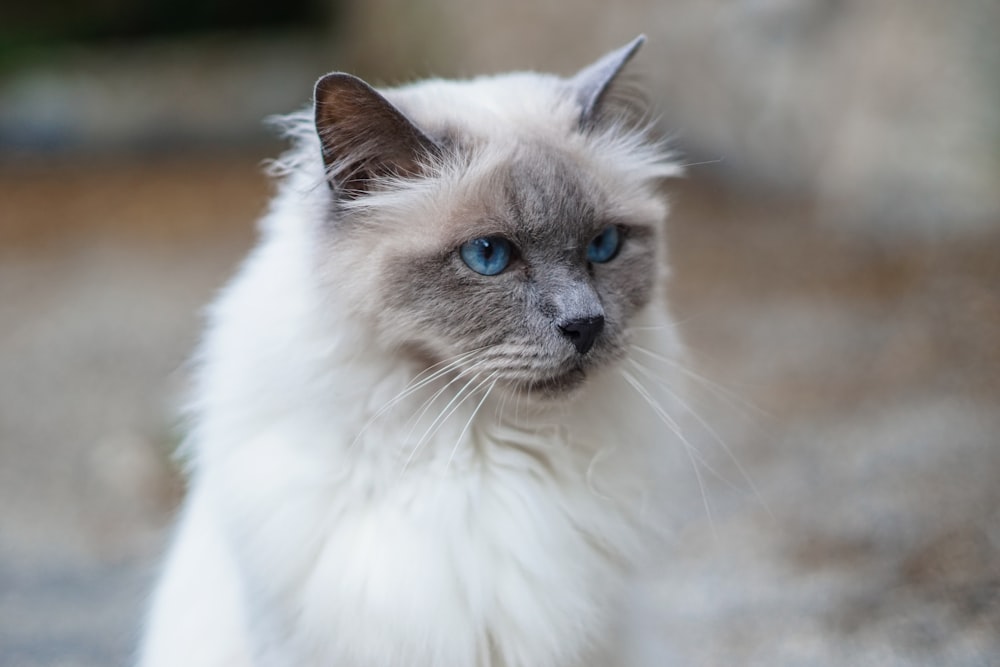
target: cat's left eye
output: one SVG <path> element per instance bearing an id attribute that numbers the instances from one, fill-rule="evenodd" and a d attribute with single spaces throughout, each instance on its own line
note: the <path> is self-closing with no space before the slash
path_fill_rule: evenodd
<path id="1" fill-rule="evenodd" d="M 609 225 L 602 232 L 592 239 L 587 248 L 587 257 L 588 261 L 596 263 L 604 263 L 613 259 L 617 254 L 620 248 L 622 240 L 622 235 L 618 226 L 614 225 Z"/>

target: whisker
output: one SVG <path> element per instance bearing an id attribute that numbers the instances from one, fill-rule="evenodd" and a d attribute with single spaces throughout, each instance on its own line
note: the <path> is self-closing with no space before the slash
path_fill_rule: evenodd
<path id="1" fill-rule="evenodd" d="M 630 347 L 644 354 L 673 367 L 683 374 L 701 383 L 707 388 L 714 391 L 719 396 L 727 400 L 731 405 L 738 404 L 764 418 L 773 419 L 773 416 L 736 393 L 690 369 L 680 362 L 669 358 L 635 344 L 630 344 Z"/>
<path id="2" fill-rule="evenodd" d="M 497 406 L 495 410 L 495 414 L 498 427 L 503 423 L 503 413 L 508 401 L 512 395 L 512 392 L 501 387 L 501 400 L 497 402 Z"/>
<path id="3" fill-rule="evenodd" d="M 696 162 L 690 163 L 686 163 L 677 165 L 682 169 L 699 166 L 709 165 L 721 163 L 724 161 L 724 157 L 719 157 L 719 158 Z"/>
<path id="4" fill-rule="evenodd" d="M 471 392 L 463 397 L 464 392 L 479 379 L 479 373 L 475 373 L 456 393 L 439 413 L 428 427 L 420 438 L 413 447 L 402 468 L 400 476 L 404 474 L 417 453 L 422 447 L 439 425 L 444 423 L 453 413 L 471 394 Z M 412 427 L 410 432 L 407 436 L 407 441 L 412 433 Z M 447 411 L 454 405 L 450 412 Z M 441 394 L 439 392 L 435 397 Z"/>
<path id="5" fill-rule="evenodd" d="M 687 439 L 679 429 L 674 421 L 646 390 L 638 379 L 624 369 L 618 369 L 628 384 L 635 390 L 678 437 L 683 444 L 696 478 L 700 491 L 705 511 L 714 535 L 718 539 L 713 515 L 701 472 L 698 466 L 698 459 L 711 471 L 711 466 L 707 464 L 696 449 Z"/>
<path id="6" fill-rule="evenodd" d="M 592 457 L 585 472 L 585 481 L 590 492 L 602 499 L 608 501 L 614 501 L 612 497 L 602 493 L 598 490 L 593 480 L 594 468 L 602 457 L 602 454 L 606 451 L 615 449 L 612 447 L 607 447 L 598 450 Z"/>
<path id="7" fill-rule="evenodd" d="M 672 321 L 667 324 L 654 326 L 628 326 L 627 331 L 657 331 L 678 329 L 682 326 L 686 325 L 706 315 L 705 311 L 693 314 L 681 319 Z"/>
<path id="8" fill-rule="evenodd" d="M 418 409 L 410 419 L 411 426 L 405 437 L 406 441 L 410 438 L 420 421 L 434 403 L 449 387 L 457 382 L 483 364 L 487 361 L 481 359 L 476 361 L 470 366 L 461 370 L 458 374 L 443 386 L 428 399 L 424 401 Z"/>
<path id="9" fill-rule="evenodd" d="M 421 440 L 428 440 L 434 436 L 443 426 L 446 421 L 454 414 L 469 397 L 473 396 L 495 376 L 496 371 L 480 382 L 467 393 L 464 398 L 453 406 L 449 412 L 445 415 L 443 410 L 439 417 L 444 417 L 436 426 L 432 423 L 430 432 L 423 435 Z M 479 374 L 473 379 L 478 381 Z M 444 409 L 448 411 L 448 406 Z"/>
<path id="10" fill-rule="evenodd" d="M 424 432 L 410 450 L 410 454 L 403 463 L 403 467 L 398 473 L 401 478 L 406 472 L 417 453 L 423 446 L 424 442 L 431 430 L 451 404 L 455 402 L 476 380 L 480 375 L 476 373 L 458 390 L 441 412 L 434 419 Z M 404 442 L 409 439 L 420 420 L 431 405 L 428 403 L 412 426 L 404 439 Z M 440 396 L 445 387 L 442 387 L 432 398 L 432 400 Z M 447 384 L 452 384 L 453 381 Z M 466 400 L 463 397 L 462 401 Z"/>
<path id="11" fill-rule="evenodd" d="M 484 348 L 478 348 L 437 363 L 425 369 L 412 378 L 400 392 L 386 403 L 368 419 L 356 435 L 348 449 L 353 449 L 369 427 L 383 415 L 404 399 L 428 384 L 458 367 L 466 360 L 477 352 Z M 442 368 L 421 379 L 422 376 L 441 364 L 448 364 Z"/>
<path id="12" fill-rule="evenodd" d="M 644 394 L 645 399 L 667 425 L 674 434 L 680 438 L 685 446 L 710 473 L 733 490 L 742 491 L 740 487 L 723 474 L 708 461 L 701 452 L 686 436 L 678 423 L 655 399 L 634 375 L 628 374 L 632 380 L 638 383 L 637 390 Z M 622 370 L 623 374 L 628 372 Z"/>
<path id="13" fill-rule="evenodd" d="M 690 404 L 686 402 L 661 379 L 657 377 L 648 369 L 630 357 L 628 361 L 647 377 L 654 381 L 674 399 L 681 407 L 695 418 L 698 422 L 720 446 L 736 467 L 740 475 L 745 481 L 760 504 L 773 520 L 774 516 L 768 505 L 764 500 L 753 480 L 730 447 L 718 433 Z M 739 491 L 735 485 L 724 479 L 733 489 Z"/>
<path id="14" fill-rule="evenodd" d="M 453 360 L 465 358 L 471 356 L 488 349 L 492 346 L 487 345 L 469 350 L 449 358 Z M 446 363 L 450 360 L 446 359 L 429 366 L 414 377 L 414 381 L 418 379 L 436 367 Z"/>
<path id="15" fill-rule="evenodd" d="M 474 419 L 496 385 L 496 380 L 493 378 L 497 375 L 499 371 L 494 371 L 487 379 L 473 390 L 473 394 L 484 384 L 492 379 L 493 382 L 485 392 L 482 398 L 474 409 L 459 435 L 457 439 L 444 469 L 447 471 L 451 464 L 462 440 L 469 429 Z"/>
<path id="16" fill-rule="evenodd" d="M 516 385 L 515 402 L 515 407 L 514 422 L 517 426 L 521 424 L 520 415 L 520 403 L 523 390 L 523 385 L 521 384 Z"/>

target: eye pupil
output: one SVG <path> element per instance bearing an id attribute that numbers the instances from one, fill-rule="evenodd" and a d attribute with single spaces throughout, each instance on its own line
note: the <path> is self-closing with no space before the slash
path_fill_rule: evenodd
<path id="1" fill-rule="evenodd" d="M 621 244 L 621 234 L 617 226 L 612 225 L 607 227 L 591 241 L 587 248 L 587 257 L 588 261 L 596 263 L 604 263 L 609 261 L 614 258 L 617 254 Z"/>
<path id="2" fill-rule="evenodd" d="M 509 241 L 501 237 L 480 237 L 467 242 L 460 247 L 460 255 L 465 264 L 474 271 L 483 275 L 492 276 L 500 273 L 508 266 L 512 252 L 512 247 Z"/>

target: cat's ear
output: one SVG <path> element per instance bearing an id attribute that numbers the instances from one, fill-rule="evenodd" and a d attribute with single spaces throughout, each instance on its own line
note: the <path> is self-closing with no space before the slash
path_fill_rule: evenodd
<path id="1" fill-rule="evenodd" d="M 645 35 L 640 35 L 624 46 L 610 52 L 572 77 L 570 83 L 581 109 L 580 127 L 585 129 L 595 124 L 600 117 L 603 103 L 612 84 L 625 66 L 646 40 Z"/>
<path id="2" fill-rule="evenodd" d="M 384 97 L 361 79 L 345 73 L 330 73 L 319 79 L 314 89 L 315 123 L 320 142 L 329 185 L 342 197 L 354 198 L 368 191 L 374 179 L 385 176 L 417 176 L 429 156 L 436 153 L 437 145 Z"/>

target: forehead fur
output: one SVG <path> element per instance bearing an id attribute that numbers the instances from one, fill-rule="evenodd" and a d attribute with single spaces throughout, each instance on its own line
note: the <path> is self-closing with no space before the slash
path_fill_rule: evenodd
<path id="1" fill-rule="evenodd" d="M 614 223 L 657 228 L 666 216 L 666 208 L 654 184 L 637 178 L 636 174 L 599 164 L 591 155 L 544 143 L 511 143 L 503 147 L 487 145 L 440 165 L 432 176 L 385 189 L 344 205 L 348 212 L 347 234 L 356 238 L 372 235 L 386 250 L 398 244 L 413 251 L 431 252 L 453 248 L 470 239 L 490 235 L 503 235 L 523 247 L 560 244 L 568 249 L 583 246 L 606 225 Z"/>
<path id="2" fill-rule="evenodd" d="M 462 81 L 432 80 L 380 92 L 422 130 L 446 147 L 440 156 L 429 157 L 422 178 L 390 179 L 364 197 L 338 203 L 340 213 L 352 218 L 359 231 L 374 225 L 383 231 L 397 224 L 408 229 L 411 244 L 418 235 L 439 243 L 443 232 L 460 237 L 478 230 L 509 203 L 499 200 L 512 189 L 543 182 L 550 186 L 550 193 L 536 192 L 538 206 L 558 202 L 564 209 L 573 198 L 582 206 L 599 207 L 601 214 L 619 221 L 657 225 L 667 213 L 659 191 L 662 180 L 681 173 L 662 143 L 650 139 L 649 127 L 639 127 L 623 117 L 620 121 L 612 117 L 582 132 L 579 125 L 579 109 L 567 81 L 551 75 L 516 73 Z M 275 165 L 275 172 L 288 176 L 281 192 L 287 204 L 304 210 L 303 218 L 328 219 L 331 206 L 317 135 L 309 112 L 288 117 L 285 128 L 296 141 L 296 148 Z M 564 196 L 555 197 L 560 182 Z"/>
<path id="3" fill-rule="evenodd" d="M 525 146 L 548 147 L 562 152 L 583 167 L 602 168 L 601 176 L 614 178 L 614 171 L 644 185 L 680 174 L 680 170 L 662 144 L 650 138 L 650 124 L 636 126 L 634 116 L 611 117 L 598 126 L 582 132 L 579 123 L 580 110 L 567 81 L 554 76 L 529 73 L 516 73 L 463 81 L 433 80 L 382 92 L 421 129 L 446 143 L 453 141 L 480 148 L 479 157 L 489 161 L 491 151 L 509 159 L 515 155 L 503 153 L 511 149 L 521 158 Z"/>
<path id="4" fill-rule="evenodd" d="M 417 214 L 428 232 L 441 234 L 447 224 L 458 237 L 480 231 L 502 213 L 512 214 L 528 226 L 545 216 L 583 221 L 595 215 L 613 221 L 652 225 L 666 217 L 658 189 L 662 179 L 680 173 L 661 144 L 650 140 L 647 129 L 612 121 L 585 132 L 578 127 L 579 111 L 562 80 L 544 75 L 514 74 L 462 82 L 431 81 L 384 92 L 418 127 L 443 143 L 449 149 L 425 167 L 426 178 L 397 180 L 365 197 L 345 204 L 345 209 L 384 226 L 394 219 L 411 226 Z"/>

